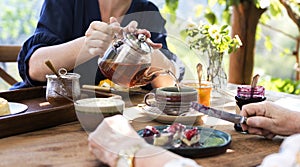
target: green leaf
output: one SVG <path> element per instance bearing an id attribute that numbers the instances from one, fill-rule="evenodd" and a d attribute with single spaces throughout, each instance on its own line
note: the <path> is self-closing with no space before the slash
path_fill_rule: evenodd
<path id="1" fill-rule="evenodd" d="M 171 12 L 174 13 L 175 13 L 178 7 L 178 0 L 166 0 L 166 5 L 168 8 L 168 10 L 169 8 Z"/>
<path id="2" fill-rule="evenodd" d="M 217 23 L 217 19 L 216 15 L 212 12 L 207 12 L 209 13 L 206 13 L 204 17 L 208 20 L 211 25 L 212 23 L 212 25 Z"/>
<path id="3" fill-rule="evenodd" d="M 273 46 L 271 40 L 269 36 L 266 36 L 264 44 L 267 50 L 270 51 L 271 51 Z"/>
<path id="4" fill-rule="evenodd" d="M 221 31 L 224 31 L 228 26 L 229 25 L 224 25 L 221 27 Z"/>
<path id="5" fill-rule="evenodd" d="M 198 17 L 202 15 L 204 7 L 202 6 L 204 5 L 197 5 L 195 8 L 195 16 Z"/>
<path id="6" fill-rule="evenodd" d="M 281 4 L 278 2 L 272 1 L 272 3 L 270 5 L 269 9 L 272 16 L 277 16 L 282 13 L 280 6 L 281 8 Z"/>
<path id="7" fill-rule="evenodd" d="M 186 39 L 188 36 L 188 34 L 186 30 L 181 30 L 180 32 L 180 36 L 183 40 L 187 40 Z"/>
<path id="8" fill-rule="evenodd" d="M 262 30 L 261 26 L 257 26 L 255 37 L 256 40 L 260 40 L 261 38 Z"/>
<path id="9" fill-rule="evenodd" d="M 231 18 L 231 12 L 230 14 L 229 10 L 224 10 L 222 13 L 222 21 L 226 23 L 226 24 L 230 24 Z"/>
<path id="10" fill-rule="evenodd" d="M 212 8 L 218 1 L 219 0 L 208 0 L 208 6 Z"/>

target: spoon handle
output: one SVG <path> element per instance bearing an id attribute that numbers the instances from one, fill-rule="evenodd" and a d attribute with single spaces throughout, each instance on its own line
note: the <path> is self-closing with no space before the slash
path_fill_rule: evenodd
<path id="1" fill-rule="evenodd" d="M 54 67 L 50 60 L 46 60 L 48 61 L 45 61 L 45 63 L 50 70 L 58 77 L 60 77 L 60 76 Z"/>
<path id="2" fill-rule="evenodd" d="M 251 84 L 251 88 L 255 88 L 257 84 L 258 80 L 260 76 L 261 75 L 257 74 L 253 77 Z"/>
<path id="3" fill-rule="evenodd" d="M 199 63 L 197 65 L 197 70 L 198 78 L 199 86 L 201 86 L 202 74 L 202 65 L 203 64 Z"/>
<path id="4" fill-rule="evenodd" d="M 260 76 L 261 75 L 257 74 L 253 77 L 251 84 L 251 99 L 253 97 L 254 91 L 257 84 L 258 80 Z"/>
<path id="5" fill-rule="evenodd" d="M 66 94 L 72 95 L 72 91 L 67 87 L 67 84 L 63 78 L 62 78 L 53 65 L 50 60 L 46 60 L 45 63 L 50 70 L 56 75 L 58 79 L 61 83 L 62 84 L 62 88 L 68 93 Z"/>

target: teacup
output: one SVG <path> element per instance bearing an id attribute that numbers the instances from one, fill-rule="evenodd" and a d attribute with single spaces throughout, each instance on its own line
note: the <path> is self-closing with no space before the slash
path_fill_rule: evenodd
<path id="1" fill-rule="evenodd" d="M 152 107 L 156 107 L 166 114 L 171 115 L 179 115 L 183 113 L 188 112 L 190 108 L 190 103 L 193 101 L 197 101 L 197 90 L 193 88 L 189 87 L 180 87 L 180 92 L 177 87 L 161 87 L 163 88 L 158 88 L 154 91 L 156 92 L 151 92 L 145 95 L 144 100 L 145 104 Z"/>

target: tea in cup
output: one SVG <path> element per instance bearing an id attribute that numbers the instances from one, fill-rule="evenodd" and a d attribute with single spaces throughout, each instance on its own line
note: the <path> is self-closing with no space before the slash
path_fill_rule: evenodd
<path id="1" fill-rule="evenodd" d="M 156 107 L 166 114 L 171 115 L 179 115 L 183 113 L 188 112 L 190 108 L 190 103 L 193 101 L 197 101 L 197 90 L 193 88 L 189 87 L 180 87 L 180 90 L 176 87 L 161 87 L 163 88 L 158 88 L 154 91 L 156 92 L 151 92 L 145 95 L 144 100 L 145 104 L 152 107 Z"/>
<path id="2" fill-rule="evenodd" d="M 198 103 L 209 107 L 210 105 L 211 96 L 212 88 L 212 83 L 207 81 L 202 81 L 200 86 L 197 81 L 187 81 L 182 83 L 183 86 L 191 87 L 197 90 L 198 92 Z"/>

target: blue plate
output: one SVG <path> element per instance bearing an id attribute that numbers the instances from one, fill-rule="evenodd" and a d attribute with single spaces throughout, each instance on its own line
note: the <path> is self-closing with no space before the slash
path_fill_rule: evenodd
<path id="1" fill-rule="evenodd" d="M 161 146 L 164 148 L 179 155 L 186 157 L 193 158 L 206 157 L 220 154 L 225 153 L 231 142 L 231 135 L 225 132 L 209 128 L 205 128 L 200 126 L 187 126 L 186 128 L 190 129 L 196 127 L 198 130 L 200 134 L 200 139 L 199 144 L 197 144 L 193 146 L 182 146 L 178 147 L 168 146 Z M 155 126 L 155 127 L 158 131 L 162 131 L 162 130 L 167 128 L 168 126 L 164 125 L 166 126 Z M 136 132 L 141 136 L 142 136 L 144 128 Z"/>

